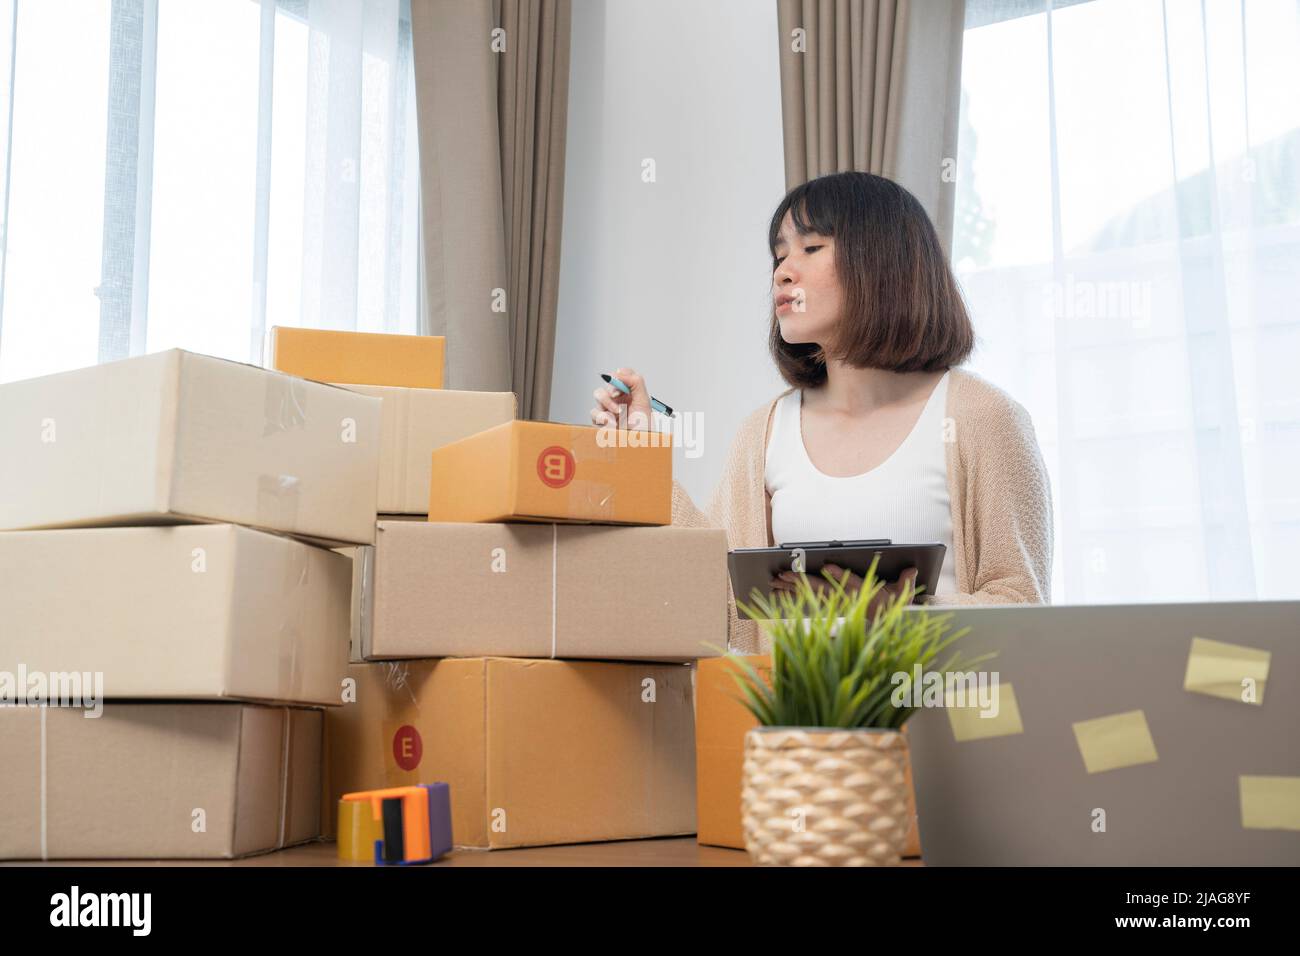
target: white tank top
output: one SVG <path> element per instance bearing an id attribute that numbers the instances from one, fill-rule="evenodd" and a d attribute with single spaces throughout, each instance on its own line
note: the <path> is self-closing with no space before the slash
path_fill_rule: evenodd
<path id="1" fill-rule="evenodd" d="M 802 389 L 795 389 L 777 402 L 766 455 L 765 483 L 771 498 L 773 543 L 806 541 L 886 538 L 898 543 L 942 542 L 947 549 L 935 593 L 956 593 L 950 501 L 945 453 L 945 412 L 949 373 L 945 373 L 933 390 L 911 432 L 889 458 L 868 472 L 850 477 L 828 477 L 813 465 L 804 446 L 801 428 Z"/>

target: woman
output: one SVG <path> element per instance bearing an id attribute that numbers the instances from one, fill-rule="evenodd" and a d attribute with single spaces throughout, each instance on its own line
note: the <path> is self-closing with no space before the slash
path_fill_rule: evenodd
<path id="1" fill-rule="evenodd" d="M 776 542 L 885 538 L 902 542 L 943 542 L 948 548 L 932 605 L 1044 603 L 1050 591 L 1052 536 L 1050 489 L 1030 418 L 1020 405 L 982 378 L 959 368 L 974 347 L 974 331 L 932 223 L 914 196 L 890 180 L 860 172 L 844 172 L 817 178 L 791 190 L 775 211 L 768 233 L 774 272 L 769 348 L 789 388 L 743 421 L 707 511 L 699 511 L 679 484 L 674 483 L 673 524 L 724 528 L 731 548 L 772 546 Z M 646 382 L 630 368 L 615 373 L 632 390 L 629 396 L 607 386 L 596 389 L 592 423 L 647 428 L 650 406 Z M 729 644 L 734 652 L 757 653 L 768 649 L 755 622 L 738 618 L 733 598 L 730 602 Z M 773 586 L 792 589 L 795 576 L 787 571 Z M 889 585 L 891 595 L 902 589 L 902 580 Z"/>

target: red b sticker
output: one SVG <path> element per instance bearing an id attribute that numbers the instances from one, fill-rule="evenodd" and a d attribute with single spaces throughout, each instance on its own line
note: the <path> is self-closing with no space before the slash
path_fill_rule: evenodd
<path id="1" fill-rule="evenodd" d="M 537 460 L 537 473 L 542 482 L 552 488 L 562 488 L 572 481 L 576 471 L 576 463 L 569 450 L 560 446 L 549 446 L 540 453 Z"/>
<path id="2" fill-rule="evenodd" d="M 403 725 L 396 730 L 393 739 L 393 755 L 397 764 L 402 770 L 411 771 L 419 766 L 422 755 L 422 740 L 418 731 L 412 725 Z"/>

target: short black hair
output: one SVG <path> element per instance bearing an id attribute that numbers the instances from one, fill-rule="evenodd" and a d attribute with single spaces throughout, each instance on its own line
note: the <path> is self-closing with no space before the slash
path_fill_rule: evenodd
<path id="1" fill-rule="evenodd" d="M 959 365 L 968 358 L 975 344 L 974 329 L 935 228 L 921 204 L 907 189 L 883 177 L 856 170 L 821 176 L 792 188 L 774 211 L 768 232 L 774 272 L 778 265 L 775 251 L 783 219 L 788 211 L 798 234 L 814 233 L 835 238 L 835 262 L 845 301 L 836 341 L 823 347 L 814 343 L 793 344 L 784 342 L 774 310 L 770 322 L 769 348 L 785 381 L 795 387 L 815 387 L 825 383 L 827 355 L 859 368 L 878 368 L 900 372 L 935 371 Z"/>

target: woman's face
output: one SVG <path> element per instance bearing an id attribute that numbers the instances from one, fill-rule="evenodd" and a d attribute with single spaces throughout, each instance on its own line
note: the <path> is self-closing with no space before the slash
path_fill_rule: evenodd
<path id="1" fill-rule="evenodd" d="M 795 230 L 791 214 L 787 212 L 782 222 L 775 250 L 776 265 L 773 276 L 773 293 L 774 305 L 782 339 L 789 344 L 814 343 L 825 347 L 831 340 L 841 311 L 842 293 L 835 265 L 834 239 L 813 233 L 801 235 Z"/>

